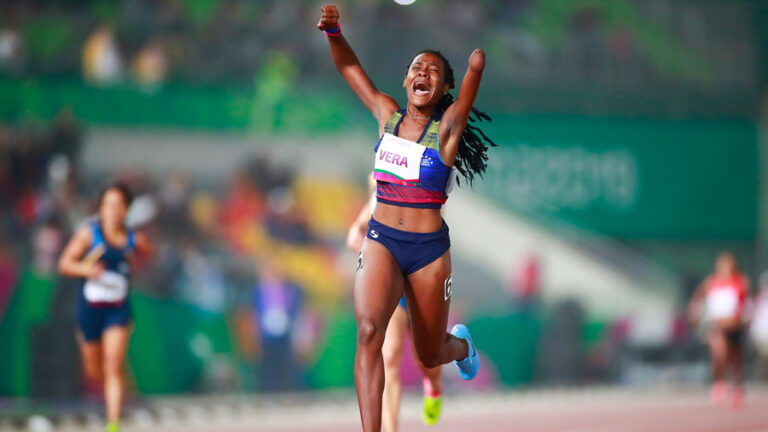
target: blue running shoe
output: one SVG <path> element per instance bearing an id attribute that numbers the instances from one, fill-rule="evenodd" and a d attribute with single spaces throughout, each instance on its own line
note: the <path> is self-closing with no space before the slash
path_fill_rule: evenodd
<path id="1" fill-rule="evenodd" d="M 451 329 L 451 334 L 466 341 L 468 345 L 468 357 L 460 361 L 454 361 L 458 369 L 458 372 L 461 378 L 465 380 L 472 380 L 477 375 L 480 364 L 480 359 L 471 338 L 468 328 L 462 324 L 457 324 Z"/>

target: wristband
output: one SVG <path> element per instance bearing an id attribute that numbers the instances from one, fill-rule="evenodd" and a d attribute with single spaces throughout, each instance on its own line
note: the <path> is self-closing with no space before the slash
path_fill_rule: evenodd
<path id="1" fill-rule="evenodd" d="M 337 27 L 333 29 L 326 30 L 324 31 L 327 36 L 332 37 L 337 37 L 341 35 L 341 28 L 339 23 L 337 23 Z"/>

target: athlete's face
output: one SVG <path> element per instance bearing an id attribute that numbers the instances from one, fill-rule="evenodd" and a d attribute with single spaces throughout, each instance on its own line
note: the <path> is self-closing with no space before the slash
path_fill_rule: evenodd
<path id="1" fill-rule="evenodd" d="M 403 86 L 406 90 L 409 103 L 417 107 L 424 107 L 435 106 L 439 102 L 443 95 L 449 91 L 449 87 L 445 80 L 444 69 L 444 65 L 441 59 L 436 55 L 429 53 L 422 53 L 414 58 L 409 68 L 404 81 Z"/>
<path id="2" fill-rule="evenodd" d="M 127 207 L 122 194 L 116 189 L 110 189 L 105 192 L 100 205 L 100 215 L 102 223 L 109 228 L 116 228 L 120 227 L 124 224 L 128 208 Z"/>
<path id="3" fill-rule="evenodd" d="M 733 274 L 736 270 L 736 265 L 735 258 L 730 253 L 726 253 L 719 256 L 716 262 L 716 271 L 719 275 L 728 276 Z"/>

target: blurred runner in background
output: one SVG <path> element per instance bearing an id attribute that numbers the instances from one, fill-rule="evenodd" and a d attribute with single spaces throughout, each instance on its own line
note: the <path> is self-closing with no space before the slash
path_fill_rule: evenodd
<path id="1" fill-rule="evenodd" d="M 689 307 L 689 314 L 695 322 L 707 321 L 708 327 L 708 344 L 711 357 L 712 371 L 714 383 L 711 392 L 711 399 L 714 404 L 721 404 L 728 398 L 729 388 L 726 380 L 729 371 L 732 375 L 733 384 L 732 393 L 732 404 L 734 408 L 740 408 L 744 398 L 743 375 L 743 350 L 745 327 L 745 308 L 749 287 L 749 280 L 739 269 L 735 257 L 729 252 L 723 252 L 717 257 L 714 274 L 705 279 L 695 293 Z"/>
<path id="2" fill-rule="evenodd" d="M 132 315 L 128 299 L 130 290 L 131 270 L 136 254 L 149 255 L 151 248 L 147 237 L 126 227 L 126 217 L 133 198 L 131 191 L 125 185 L 113 185 L 102 191 L 99 200 L 98 215 L 79 228 L 66 246 L 59 260 L 59 270 L 62 275 L 82 279 L 77 308 L 78 329 L 77 338 L 80 345 L 86 376 L 94 382 L 103 383 L 107 418 L 106 432 L 118 432 L 124 390 L 123 373 L 123 362 L 131 331 Z"/>

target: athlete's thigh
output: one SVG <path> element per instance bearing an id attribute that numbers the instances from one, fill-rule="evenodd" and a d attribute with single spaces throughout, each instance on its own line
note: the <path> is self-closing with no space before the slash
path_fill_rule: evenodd
<path id="1" fill-rule="evenodd" d="M 101 341 L 87 341 L 79 330 L 76 335 L 80 350 L 84 366 L 84 367 L 89 375 L 100 375 L 102 359 L 102 350 Z"/>
<path id="2" fill-rule="evenodd" d="M 414 343 L 418 351 L 438 349 L 442 346 L 447 324 L 450 302 L 450 287 L 451 266 L 450 251 L 446 251 L 441 257 L 414 273 L 408 276 L 409 284 L 405 293 L 407 306 Z"/>
<path id="3" fill-rule="evenodd" d="M 362 248 L 359 265 L 355 279 L 354 300 L 356 315 L 359 323 L 364 319 L 373 320 L 375 324 L 383 329 L 387 324 L 403 292 L 404 278 L 395 260 L 389 250 L 380 243 L 366 238 Z"/>
<path id="4" fill-rule="evenodd" d="M 711 357 L 715 360 L 725 359 L 727 355 L 727 342 L 724 335 L 723 331 L 719 329 L 710 330 L 708 337 L 708 343 L 710 351 Z"/>

